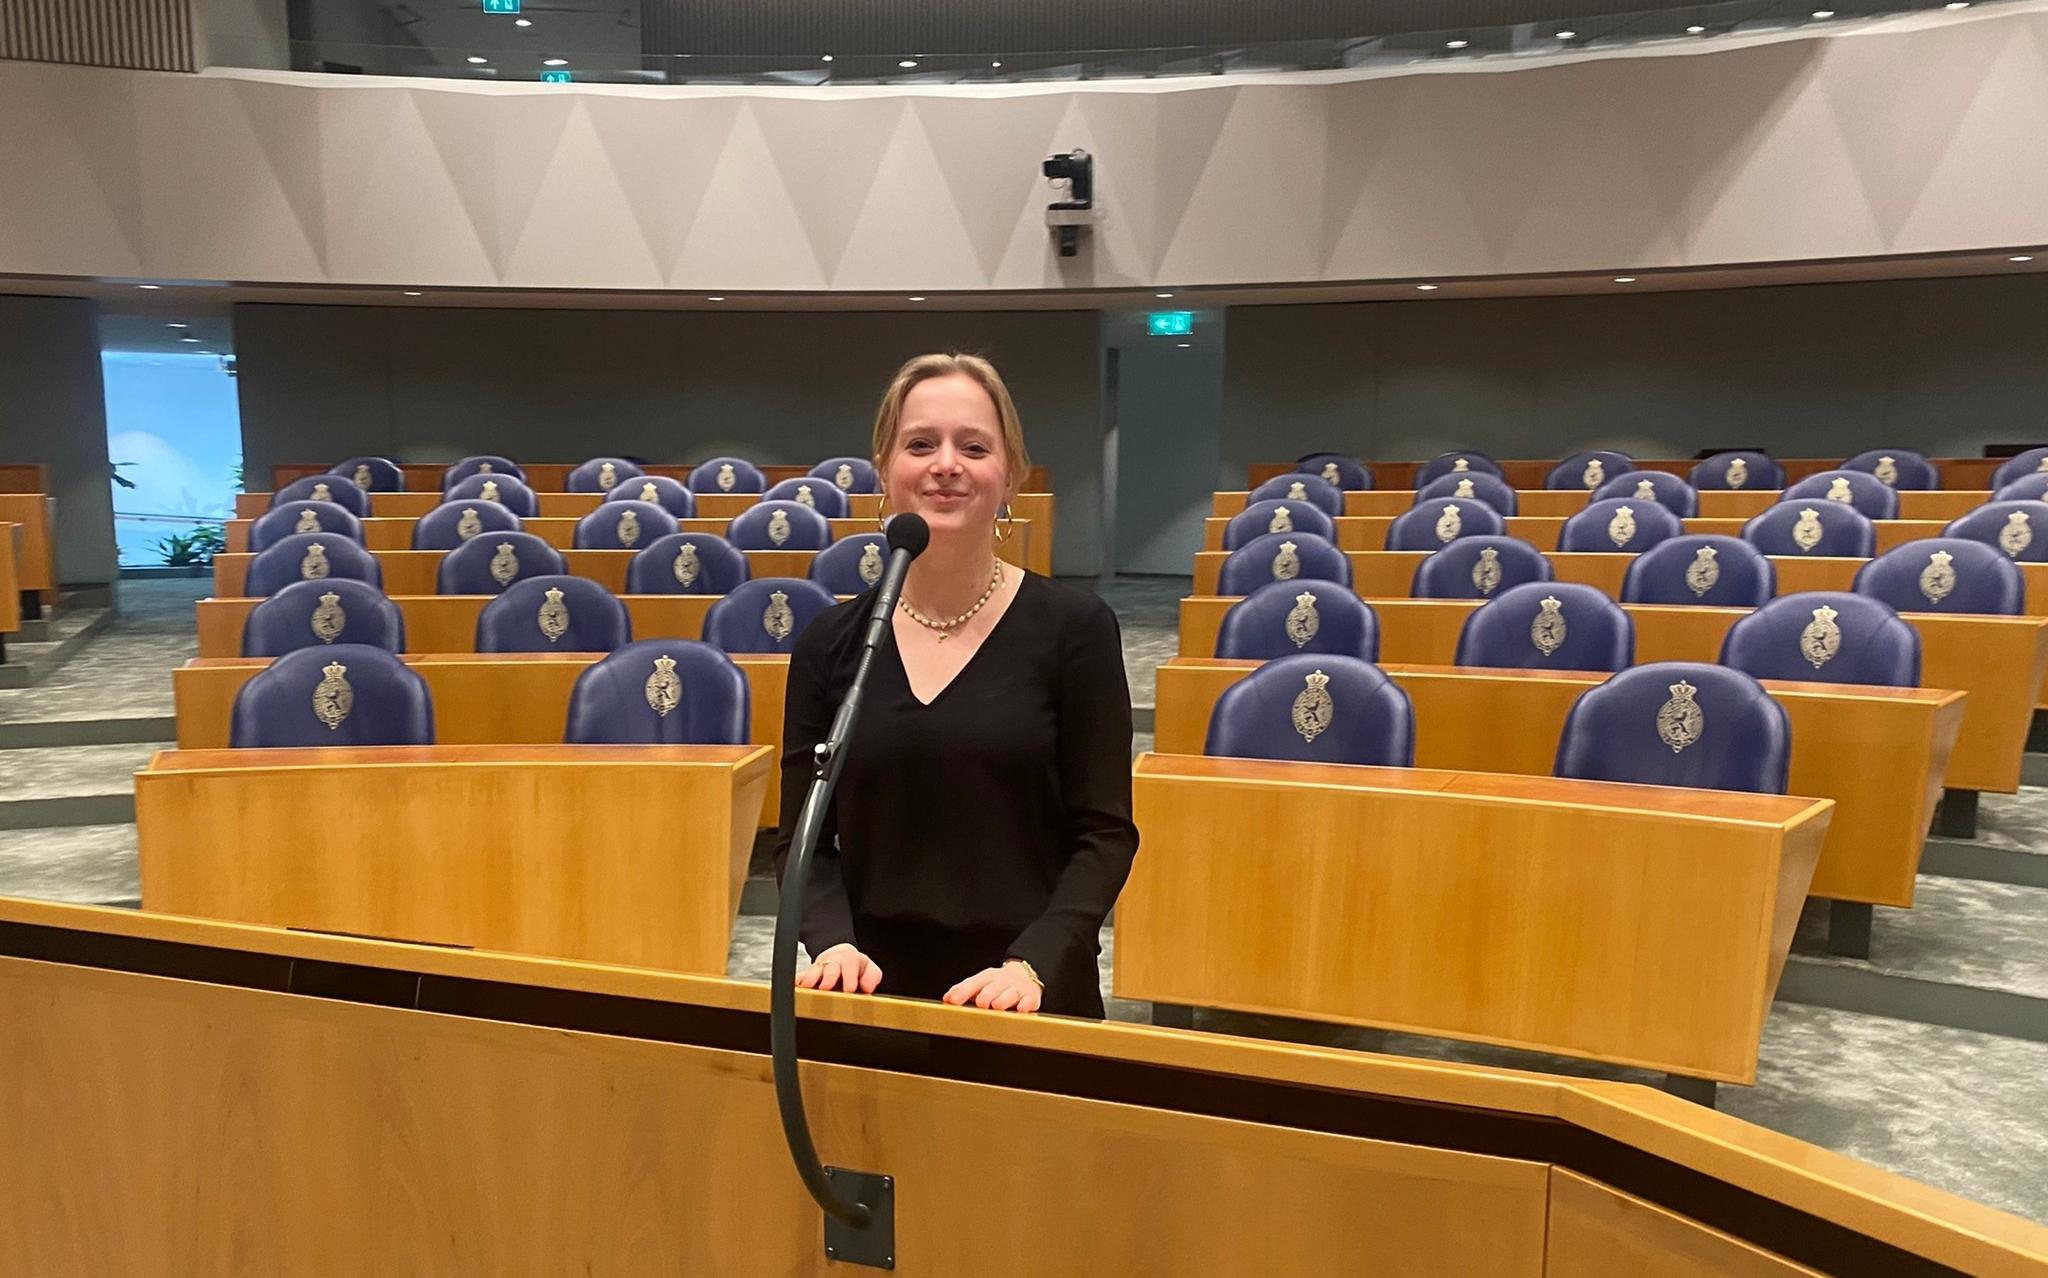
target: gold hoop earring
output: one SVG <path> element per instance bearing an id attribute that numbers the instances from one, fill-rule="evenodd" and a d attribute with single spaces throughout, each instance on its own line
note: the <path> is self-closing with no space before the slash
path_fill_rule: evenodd
<path id="1" fill-rule="evenodd" d="M 885 530 L 888 516 L 887 511 L 888 500 L 886 491 L 879 493 L 880 499 L 878 505 L 877 530 Z"/>
<path id="2" fill-rule="evenodd" d="M 1007 543 L 1014 534 L 1014 522 L 1009 504 L 1005 502 L 995 528 L 995 540 L 999 543 Z"/>

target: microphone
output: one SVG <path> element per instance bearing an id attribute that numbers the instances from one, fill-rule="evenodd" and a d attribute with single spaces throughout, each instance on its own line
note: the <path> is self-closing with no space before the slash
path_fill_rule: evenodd
<path id="1" fill-rule="evenodd" d="M 879 646 L 898 601 L 910 563 L 927 548 L 930 538 L 929 525 L 916 513 L 903 512 L 890 519 L 885 529 L 890 555 L 876 590 L 863 645 L 864 650 L 871 652 Z"/>

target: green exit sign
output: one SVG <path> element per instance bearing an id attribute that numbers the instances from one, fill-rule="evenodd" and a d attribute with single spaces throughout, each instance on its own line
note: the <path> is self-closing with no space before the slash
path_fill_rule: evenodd
<path id="1" fill-rule="evenodd" d="M 1189 311 L 1170 311 L 1148 313 L 1148 334 L 1155 336 L 1186 336 L 1192 334 L 1194 323 L 1194 313 Z"/>
<path id="2" fill-rule="evenodd" d="M 517 14 L 521 12 L 521 0 L 482 0 L 484 13 L 507 14 Z"/>
<path id="3" fill-rule="evenodd" d="M 566 84 L 572 82 L 572 76 L 570 70 L 550 70 L 542 72 L 541 79 L 543 83 L 550 83 Z"/>

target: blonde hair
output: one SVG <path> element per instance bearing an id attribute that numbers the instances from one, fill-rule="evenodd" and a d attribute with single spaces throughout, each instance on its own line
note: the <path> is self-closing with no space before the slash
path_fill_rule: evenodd
<path id="1" fill-rule="evenodd" d="M 1030 467 L 1019 414 L 1001 376 L 991 362 L 977 355 L 953 352 L 924 354 L 910 359 L 898 370 L 882 397 L 876 413 L 873 437 L 874 463 L 885 473 L 888 454 L 894 448 L 907 395 L 919 382 L 958 374 L 970 378 L 986 392 L 994 405 L 999 422 L 1011 491 L 1019 490 Z"/>

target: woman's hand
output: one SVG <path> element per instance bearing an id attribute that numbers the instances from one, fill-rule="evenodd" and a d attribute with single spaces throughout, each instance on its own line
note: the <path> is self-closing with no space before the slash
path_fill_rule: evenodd
<path id="1" fill-rule="evenodd" d="M 1030 976 L 1024 964 L 1013 960 L 998 968 L 988 968 L 953 986 L 944 996 L 945 1003 L 961 1006 L 971 1004 L 977 1007 L 1030 1014 L 1039 1011 L 1043 994 L 1042 985 Z"/>
<path id="2" fill-rule="evenodd" d="M 851 943 L 842 943 L 830 947 L 815 958 L 809 966 L 798 973 L 795 982 L 798 988 L 828 991 L 840 988 L 847 992 L 871 994 L 877 989 L 883 977 L 883 970 Z"/>

